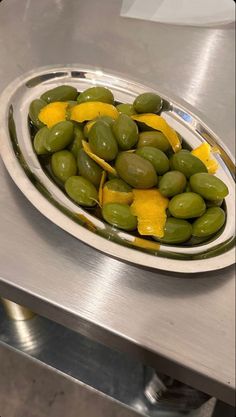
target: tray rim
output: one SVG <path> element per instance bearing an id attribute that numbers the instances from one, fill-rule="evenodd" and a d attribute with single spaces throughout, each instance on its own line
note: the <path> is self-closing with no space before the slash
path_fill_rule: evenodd
<path id="1" fill-rule="evenodd" d="M 16 158 L 13 151 L 9 153 L 9 142 L 7 133 L 4 128 L 4 123 L 6 119 L 7 108 L 0 109 L 1 135 L 3 139 L 0 143 L 0 152 L 4 163 L 11 177 L 18 187 L 33 205 L 46 217 L 54 223 L 86 244 L 108 255 L 127 262 L 157 270 L 162 270 L 170 272 L 180 272 L 185 274 L 211 271 L 224 268 L 234 263 L 234 248 L 218 256 L 206 259 L 190 260 L 181 260 L 155 256 L 145 252 L 141 252 L 134 248 L 129 248 L 110 241 L 87 230 L 82 226 L 77 223 L 76 228 L 80 228 L 83 233 L 83 238 L 78 237 L 73 230 L 75 226 L 74 222 L 58 209 L 51 204 L 36 188 L 30 181 L 19 163 L 16 164 Z M 17 78 L 6 87 L 0 97 L 0 102 L 8 102 L 11 96 L 19 85 L 26 82 L 36 75 L 42 75 L 48 72 L 65 71 L 101 72 L 108 77 L 118 77 L 122 80 L 139 86 L 145 87 L 145 85 L 129 79 L 117 73 L 110 71 L 97 70 L 95 67 L 76 64 L 71 65 L 61 65 L 40 67 L 24 74 Z M 231 153 L 214 132 L 212 132 L 194 113 L 193 116 L 196 119 L 211 133 L 233 162 L 234 159 Z M 102 239 L 102 247 L 93 243 L 94 237 L 97 239 Z M 64 226 L 62 219 L 66 217 L 67 228 Z M 179 106 L 189 114 L 193 114 L 181 105 Z M 141 254 L 148 258 L 144 264 Z M 120 254 L 115 253 L 118 246 Z M 151 258 L 158 260 L 155 262 L 151 262 Z M 179 107 L 178 103 L 175 103 L 171 100 L 173 104 Z M 57 82 L 60 83 L 60 77 Z M 165 98 L 169 98 L 161 94 Z M 21 179 L 23 173 L 24 178 Z M 133 260 L 131 259 L 131 251 Z M 74 223 L 71 226 L 70 222 Z"/>

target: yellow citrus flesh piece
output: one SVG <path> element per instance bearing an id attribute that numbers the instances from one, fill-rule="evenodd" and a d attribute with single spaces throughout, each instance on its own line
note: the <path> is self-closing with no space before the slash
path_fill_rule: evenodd
<path id="1" fill-rule="evenodd" d="M 146 113 L 144 114 L 134 115 L 130 117 L 137 122 L 141 122 L 154 129 L 159 131 L 163 133 L 169 142 L 174 152 L 180 151 L 181 147 L 181 143 L 179 138 L 177 134 L 174 129 L 170 127 L 163 117 L 156 115 L 152 113 Z"/>
<path id="2" fill-rule="evenodd" d="M 119 116 L 119 113 L 117 109 L 113 105 L 105 103 L 99 102 L 86 102 L 74 106 L 71 110 L 71 114 L 70 119 L 79 122 L 89 121 L 101 116 L 109 116 L 115 119 Z"/>
<path id="3" fill-rule="evenodd" d="M 137 216 L 138 222 L 138 231 L 140 235 L 154 235 L 160 238 L 164 237 L 164 229 L 167 217 L 166 212 L 168 206 L 169 200 L 161 195 L 158 189 L 151 189 L 147 190 L 137 189 L 133 189 L 134 200 L 131 206 L 131 211 L 133 215 Z"/>
<path id="4" fill-rule="evenodd" d="M 205 142 L 191 152 L 191 153 L 202 161 L 205 165 L 208 170 L 208 173 L 212 174 L 216 173 L 216 172 L 218 168 L 218 163 L 211 157 L 211 153 L 212 149 L 210 145 L 206 142 Z"/>
<path id="5" fill-rule="evenodd" d="M 49 128 L 53 127 L 56 124 L 62 121 L 66 120 L 66 111 L 68 104 L 69 103 L 63 102 L 52 102 L 41 109 L 38 116 L 39 120 L 43 123 Z"/>

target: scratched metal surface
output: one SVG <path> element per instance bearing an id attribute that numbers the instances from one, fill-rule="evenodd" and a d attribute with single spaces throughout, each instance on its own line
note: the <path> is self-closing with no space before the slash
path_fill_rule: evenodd
<path id="1" fill-rule="evenodd" d="M 173 274 L 153 272 L 134 267 L 112 259 L 84 245 L 55 226 L 37 212 L 14 185 L 0 162 L 0 294 L 27 305 L 44 315 L 88 336 L 128 351 L 132 354 L 187 383 L 229 402 L 233 403 L 234 369 L 234 269 L 230 268 L 211 274 L 185 278 Z M 0 3 L 0 90 L 15 77 L 37 66 L 78 62 L 116 71 L 147 84 L 156 85 L 160 91 L 186 105 L 215 131 L 233 152 L 234 140 L 234 30 L 232 26 L 210 29 L 170 26 L 127 19 L 119 17 L 121 0 L 86 1 L 44 0 L 39 1 L 21 0 L 9 0 Z"/>

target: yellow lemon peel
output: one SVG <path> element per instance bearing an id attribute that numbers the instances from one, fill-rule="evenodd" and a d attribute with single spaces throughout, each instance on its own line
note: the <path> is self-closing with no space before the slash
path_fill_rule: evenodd
<path id="1" fill-rule="evenodd" d="M 132 191 L 128 192 L 122 192 L 110 189 L 109 188 L 105 186 L 103 189 L 103 204 L 112 203 L 128 204 L 129 206 L 133 201 L 133 195 Z"/>
<path id="2" fill-rule="evenodd" d="M 218 164 L 211 156 L 212 149 L 210 145 L 206 142 L 205 142 L 191 152 L 191 153 L 202 161 L 208 170 L 208 173 L 213 174 L 215 174 L 218 168 Z"/>
<path id="3" fill-rule="evenodd" d="M 141 122 L 154 129 L 159 131 L 163 133 L 169 142 L 174 152 L 180 151 L 181 147 L 181 143 L 179 138 L 177 134 L 174 129 L 170 127 L 163 117 L 156 115 L 152 113 L 146 113 L 144 114 L 134 115 L 130 117 L 137 122 Z"/>
<path id="4" fill-rule="evenodd" d="M 158 251 L 160 248 L 160 244 L 159 244 L 155 242 L 151 242 L 151 241 L 136 237 L 132 243 L 132 245 L 133 245 L 140 248 L 153 250 Z"/>
<path id="5" fill-rule="evenodd" d="M 103 188 L 106 178 L 106 171 L 103 171 L 102 174 L 99 186 L 99 190 L 98 194 L 99 202 L 100 207 L 102 207 L 103 203 Z"/>
<path id="6" fill-rule="evenodd" d="M 133 189 L 134 200 L 131 206 L 131 211 L 133 215 L 137 216 L 138 222 L 138 231 L 140 235 L 154 235 L 160 238 L 164 237 L 164 229 L 167 217 L 166 210 L 168 206 L 169 200 L 161 195 L 160 191 L 157 189 L 148 189 L 150 190 L 142 189 Z"/>
<path id="7" fill-rule="evenodd" d="M 68 104 L 67 102 L 52 102 L 41 109 L 38 116 L 39 120 L 43 123 L 49 128 L 53 127 L 56 124 L 62 121 L 66 121 L 66 111 Z"/>
<path id="8" fill-rule="evenodd" d="M 71 117 L 70 115 L 71 120 L 77 121 L 78 122 L 82 122 L 87 121 L 95 119 L 101 116 L 109 116 L 115 119 L 119 116 L 119 113 L 117 109 L 113 105 L 105 103 L 99 102 L 85 102 L 74 106 L 71 110 Z"/>

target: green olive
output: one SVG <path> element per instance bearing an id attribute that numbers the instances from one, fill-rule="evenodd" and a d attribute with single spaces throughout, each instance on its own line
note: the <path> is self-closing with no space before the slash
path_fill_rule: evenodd
<path id="1" fill-rule="evenodd" d="M 122 180 L 117 178 L 115 178 L 106 182 L 105 185 L 108 189 L 110 189 L 114 191 L 123 192 L 130 192 L 132 189 L 129 185 Z"/>
<path id="2" fill-rule="evenodd" d="M 77 161 L 79 172 L 80 175 L 87 179 L 96 187 L 98 187 L 100 183 L 102 174 L 102 168 L 93 160 L 87 155 L 83 149 L 80 149 L 78 153 Z"/>
<path id="3" fill-rule="evenodd" d="M 200 217 L 196 220 L 194 221 L 193 226 L 193 236 L 200 237 L 204 237 L 209 236 L 216 233 L 217 231 L 221 229 L 225 222 L 225 211 L 218 207 L 212 207 L 208 209 L 207 209 L 205 213 Z"/>
<path id="4" fill-rule="evenodd" d="M 195 193 L 191 192 L 187 192 L 187 193 L 178 194 L 172 198 L 169 204 L 169 210 L 172 216 L 177 218 L 184 219 L 199 217 L 203 215 L 206 209 L 206 206 L 204 201 L 201 196 Z"/>
<path id="5" fill-rule="evenodd" d="M 146 146 L 141 148 L 137 149 L 136 154 L 142 157 L 150 162 L 153 166 L 158 175 L 162 175 L 168 171 L 169 169 L 169 161 L 167 157 L 164 152 L 163 152 L 159 149 L 153 147 L 147 146 Z"/>
<path id="6" fill-rule="evenodd" d="M 208 172 L 206 167 L 200 159 L 190 153 L 189 151 L 185 150 L 181 150 L 173 155 L 171 159 L 171 166 L 172 170 L 180 171 L 181 172 L 188 178 L 189 178 L 194 174 L 201 172 L 206 173 L 204 172 Z"/>
<path id="7" fill-rule="evenodd" d="M 190 179 L 190 184 L 192 188 L 192 190 L 196 192 L 202 196 L 203 198 L 211 201 L 214 200 L 219 200 L 223 199 L 228 195 L 229 191 L 227 185 L 221 180 L 215 176 L 207 173 L 201 173 L 193 175 Z"/>
<path id="8" fill-rule="evenodd" d="M 138 129 L 136 124 L 128 115 L 124 114 L 120 114 L 116 121 L 114 122 L 113 127 L 113 132 L 120 148 L 123 150 L 128 150 L 135 146 L 138 140 Z"/>
<path id="9" fill-rule="evenodd" d="M 140 94 L 135 100 L 133 104 L 134 108 L 137 113 L 157 113 L 162 109 L 162 105 L 163 103 L 162 98 L 158 95 L 154 93 L 149 92 L 145 92 L 147 93 Z"/>
<path id="10" fill-rule="evenodd" d="M 172 244 L 179 244 L 185 242 L 189 240 L 192 234 L 192 227 L 190 223 L 188 221 L 181 219 L 170 217 L 166 219 L 166 222 L 164 232 L 164 237 L 159 240 L 163 243 Z"/>
<path id="11" fill-rule="evenodd" d="M 84 140 L 83 129 L 81 126 L 77 125 L 75 125 L 74 128 L 74 139 L 72 143 L 70 144 L 69 148 L 70 150 L 73 154 L 75 158 L 77 158 L 78 152 L 82 147 L 82 140 Z"/>
<path id="12" fill-rule="evenodd" d="M 159 189 L 162 195 L 166 197 L 172 197 L 183 192 L 184 191 L 186 186 L 186 181 L 185 175 L 178 171 L 170 171 L 166 173 L 165 173 L 159 181 Z"/>
<path id="13" fill-rule="evenodd" d="M 70 177 L 76 175 L 77 169 L 77 167 L 75 158 L 71 152 L 67 150 L 63 150 L 61 151 L 56 152 L 52 155 L 51 162 L 51 168 L 53 173 L 60 181 L 64 182 Z"/>
<path id="14" fill-rule="evenodd" d="M 36 99 L 32 101 L 29 108 L 29 116 L 34 126 L 38 128 L 45 126 L 38 118 L 39 113 L 43 107 L 45 107 L 47 104 L 44 100 L 40 99 Z"/>
<path id="15" fill-rule="evenodd" d="M 77 99 L 78 103 L 93 101 L 97 101 L 112 104 L 114 103 L 114 97 L 111 91 L 105 87 L 101 87 L 97 86 L 99 87 L 91 87 L 80 93 Z"/>
<path id="16" fill-rule="evenodd" d="M 50 131 L 46 126 L 38 130 L 38 131 L 35 136 L 34 139 L 33 143 L 35 151 L 38 155 L 41 155 L 49 153 L 47 149 L 45 147 L 46 138 L 47 138 L 50 132 Z"/>
<path id="17" fill-rule="evenodd" d="M 46 149 L 51 152 L 55 152 L 63 149 L 69 145 L 72 142 L 73 138 L 74 126 L 72 122 L 68 121 L 62 121 L 53 126 L 50 130 L 50 134 L 46 137 L 45 144 Z"/>
<path id="18" fill-rule="evenodd" d="M 92 150 L 96 155 L 105 160 L 108 161 L 114 160 L 118 153 L 118 146 L 115 138 L 113 134 L 112 130 L 109 125 L 101 121 L 97 121 L 91 128 L 89 132 L 89 144 Z"/>
<path id="19" fill-rule="evenodd" d="M 116 107 L 119 112 L 119 113 L 129 115 L 127 116 L 131 116 L 135 114 L 136 114 L 136 113 L 132 104 L 128 104 L 122 103 L 120 105 L 119 103 Z"/>
<path id="20" fill-rule="evenodd" d="M 164 152 L 166 152 L 171 149 L 170 143 L 163 133 L 158 131 L 144 131 L 139 134 L 139 140 L 137 146 L 138 148 L 146 146 L 149 146 L 157 148 Z"/>
<path id="21" fill-rule="evenodd" d="M 49 103 L 57 101 L 73 101 L 77 99 L 78 93 L 76 89 L 76 88 L 66 85 L 62 85 L 49 90 L 42 94 L 40 98 L 46 102 Z"/>
<path id="22" fill-rule="evenodd" d="M 102 215 L 105 220 L 110 224 L 121 229 L 129 231 L 135 230 L 137 226 L 137 218 L 131 212 L 130 208 L 127 204 L 113 203 L 108 203 L 103 206 L 102 211 Z"/>
<path id="23" fill-rule="evenodd" d="M 147 160 L 136 154 L 127 152 L 121 152 L 118 156 L 115 163 L 115 167 L 117 171 L 119 176 L 126 182 L 130 185 L 135 188 L 145 189 L 150 188 L 156 185 L 158 181 L 158 178 L 155 170 L 152 164 Z"/>
<path id="24" fill-rule="evenodd" d="M 70 176 L 72 177 L 68 178 L 65 184 L 65 189 L 67 193 L 70 197 L 72 199 L 77 203 L 83 206 L 92 207 L 96 205 L 98 199 L 98 195 L 97 191 L 95 187 L 90 181 L 85 178 L 81 176 Z"/>
<path id="25" fill-rule="evenodd" d="M 211 200 L 213 201 L 208 200 L 204 201 L 206 202 L 206 206 L 207 208 L 214 207 L 221 207 L 223 203 L 223 199 L 218 199 L 220 200 Z"/>

